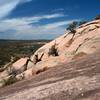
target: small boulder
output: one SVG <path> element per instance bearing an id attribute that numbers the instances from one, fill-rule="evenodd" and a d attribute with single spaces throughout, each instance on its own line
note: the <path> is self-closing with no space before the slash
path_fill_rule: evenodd
<path id="1" fill-rule="evenodd" d="M 26 63 L 27 65 L 28 58 L 23 58 L 19 59 L 19 60 L 12 64 L 12 69 L 11 67 L 12 74 L 13 72 L 17 74 L 21 73 L 27 69 Z"/>

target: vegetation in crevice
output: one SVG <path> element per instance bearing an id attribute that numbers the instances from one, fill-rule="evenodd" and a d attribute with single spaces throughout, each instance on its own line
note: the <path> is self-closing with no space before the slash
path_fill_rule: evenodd
<path id="1" fill-rule="evenodd" d="M 49 50 L 48 55 L 51 56 L 51 55 L 54 56 L 59 56 L 57 45 L 55 42 L 54 46 L 53 44 Z"/>
<path id="2" fill-rule="evenodd" d="M 17 80 L 15 76 L 13 75 L 12 74 L 9 78 L 5 79 L 3 79 L 3 86 L 11 85 L 12 84 L 16 82 L 17 82 Z"/>

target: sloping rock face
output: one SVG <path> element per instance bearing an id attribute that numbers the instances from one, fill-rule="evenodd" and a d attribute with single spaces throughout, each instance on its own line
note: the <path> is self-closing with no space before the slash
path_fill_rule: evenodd
<path id="1" fill-rule="evenodd" d="M 25 71 L 25 69 L 28 58 L 22 58 L 20 59 L 14 63 L 12 65 L 12 71 L 16 71 L 18 73 L 19 70 L 19 73 Z"/>
<path id="2" fill-rule="evenodd" d="M 66 62 L 48 70 L 43 73 L 41 73 L 35 77 L 29 80 L 25 80 L 7 87 L 3 88 L 0 89 L 0 100 L 100 100 L 100 51 L 97 53 L 95 53 L 82 58 L 81 58 L 69 63 Z"/>
<path id="3" fill-rule="evenodd" d="M 68 33 L 68 32 L 62 36 L 43 46 L 43 47 L 36 51 L 36 52 L 31 58 L 32 61 L 34 61 L 34 55 L 38 55 L 38 57 L 41 58 L 41 63 L 42 62 L 46 62 L 48 67 L 53 67 L 53 65 L 50 65 L 49 61 L 55 61 L 56 66 L 59 62 L 61 63 L 65 61 L 69 62 L 75 57 L 73 56 L 84 54 L 84 55 L 91 54 L 98 50 L 99 48 L 100 50 L 100 44 L 99 46 L 100 40 L 100 20 L 95 20 L 97 21 L 90 22 L 81 26 L 80 27 L 76 29 L 76 33 L 73 38 L 73 34 L 72 33 Z M 53 50 L 52 47 L 55 46 L 57 54 L 58 54 L 56 57 L 56 55 L 52 53 L 50 55 L 50 50 Z M 41 56 L 43 53 L 44 55 L 43 54 L 42 59 Z"/>
<path id="4" fill-rule="evenodd" d="M 76 32 L 74 36 L 73 33 L 70 32 L 66 32 L 65 34 L 54 40 L 49 43 L 48 43 L 39 49 L 29 58 L 23 58 L 20 60 L 11 65 L 10 68 L 5 69 L 1 74 L 0 72 L 0 77 L 2 76 L 3 78 L 4 79 L 10 75 L 14 75 L 17 80 L 28 79 L 33 76 L 48 69 L 52 67 L 54 67 L 62 63 L 66 62 L 68 63 L 87 55 L 95 53 L 95 52 L 100 50 L 100 20 L 96 20 L 82 25 L 76 29 Z M 3 86 L 2 80 L 0 79 L 0 86 Z M 22 61 L 23 59 L 27 59 L 23 61 Z M 14 71 L 12 70 L 15 69 Z"/>

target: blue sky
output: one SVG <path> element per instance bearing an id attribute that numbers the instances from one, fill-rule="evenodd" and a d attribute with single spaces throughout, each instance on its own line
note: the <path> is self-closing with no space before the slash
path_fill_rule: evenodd
<path id="1" fill-rule="evenodd" d="M 67 26 L 67 25 L 73 21 L 87 20 L 91 20 L 98 14 L 100 14 L 100 1 L 98 0 L 0 0 L 0 39 L 28 39 L 26 40 L 34 39 L 52 39 L 59 36 L 64 33 Z"/>

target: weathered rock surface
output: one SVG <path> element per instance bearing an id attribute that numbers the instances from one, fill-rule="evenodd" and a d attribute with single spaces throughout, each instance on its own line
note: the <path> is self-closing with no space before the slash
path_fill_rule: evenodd
<path id="1" fill-rule="evenodd" d="M 100 98 L 100 52 L 98 52 L 85 57 L 79 59 L 69 63 L 66 62 L 48 70 L 43 73 L 41 73 L 35 77 L 31 79 L 22 81 L 20 82 L 7 87 L 1 88 L 0 91 L 0 100 L 99 100 Z"/>
<path id="2" fill-rule="evenodd" d="M 26 63 L 27 63 L 28 58 L 22 58 L 20 59 L 14 63 L 12 65 L 11 70 L 15 72 L 16 74 L 20 74 L 21 73 L 27 69 Z"/>

